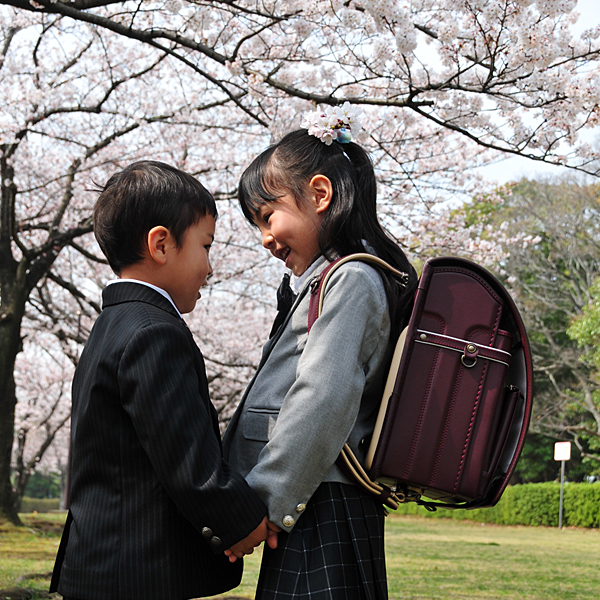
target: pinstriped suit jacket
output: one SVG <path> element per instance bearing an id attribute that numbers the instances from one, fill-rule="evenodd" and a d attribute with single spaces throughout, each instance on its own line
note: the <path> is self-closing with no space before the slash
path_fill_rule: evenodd
<path id="1" fill-rule="evenodd" d="M 71 445 L 70 508 L 72 519 L 64 559 L 55 565 L 59 577 L 58 590 L 62 595 L 83 600 L 176 600 L 220 593 L 239 584 L 242 567 L 240 561 L 231 565 L 222 552 L 257 528 L 267 510 L 242 477 L 223 460 L 216 411 L 210 402 L 203 358 L 188 329 L 168 300 L 152 289 L 132 282 L 108 286 L 103 293 L 103 310 L 93 328 L 73 379 Z"/>

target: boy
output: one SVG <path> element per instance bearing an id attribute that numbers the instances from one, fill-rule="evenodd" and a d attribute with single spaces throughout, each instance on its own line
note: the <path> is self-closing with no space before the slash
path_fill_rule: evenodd
<path id="1" fill-rule="evenodd" d="M 223 460 L 216 411 L 210 402 L 203 358 L 180 314 L 192 311 L 200 295 L 199 291 L 212 271 L 208 255 L 213 239 L 217 209 L 213 198 L 195 178 L 166 164 L 143 160 L 112 176 L 100 195 L 94 210 L 94 234 L 113 271 L 121 278 L 103 291 L 103 309 L 92 330 L 74 375 L 72 398 L 70 493 L 70 511 L 56 561 L 51 588 L 70 600 L 180 600 L 221 593 L 240 584 L 242 562 L 231 563 L 223 551 L 230 548 L 236 557 L 250 552 L 264 540 L 276 546 L 276 536 L 268 532 L 265 507 L 239 474 Z"/>

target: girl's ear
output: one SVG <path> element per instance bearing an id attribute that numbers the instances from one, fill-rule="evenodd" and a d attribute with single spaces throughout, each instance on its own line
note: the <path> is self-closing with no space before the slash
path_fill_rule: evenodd
<path id="1" fill-rule="evenodd" d="M 324 213 L 328 208 L 330 204 L 332 196 L 332 185 L 329 178 L 321 174 L 314 175 L 309 184 L 309 188 L 312 196 L 312 200 L 318 214 Z"/>
<path id="2" fill-rule="evenodd" d="M 171 235 L 168 229 L 163 226 L 155 226 L 148 232 L 147 239 L 148 250 L 151 258 L 160 265 L 164 265 L 167 260 L 167 252 L 168 248 L 171 244 Z"/>

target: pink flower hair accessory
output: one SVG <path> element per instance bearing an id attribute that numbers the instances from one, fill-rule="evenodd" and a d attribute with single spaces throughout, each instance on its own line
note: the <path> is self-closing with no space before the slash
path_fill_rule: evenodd
<path id="1" fill-rule="evenodd" d="M 349 143 L 352 139 L 352 135 L 356 136 L 362 128 L 360 121 L 360 116 L 364 113 L 358 108 L 353 107 L 347 100 L 342 106 L 328 107 L 322 110 L 311 111 L 305 114 L 302 122 L 301 127 L 308 129 L 308 133 L 318 138 L 328 146 L 334 141 L 341 143 Z"/>

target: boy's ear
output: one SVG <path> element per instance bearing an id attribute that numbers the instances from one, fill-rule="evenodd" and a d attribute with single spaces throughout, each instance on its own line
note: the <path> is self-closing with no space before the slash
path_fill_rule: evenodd
<path id="1" fill-rule="evenodd" d="M 147 243 L 150 256 L 155 262 L 161 265 L 165 264 L 167 260 L 167 250 L 171 240 L 171 235 L 168 229 L 163 226 L 155 226 L 147 233 Z"/>
<path id="2" fill-rule="evenodd" d="M 331 201 L 333 191 L 331 182 L 329 178 L 322 174 L 318 174 L 313 176 L 309 184 L 309 188 L 311 192 L 313 201 L 315 205 L 316 211 L 319 214 L 324 213 L 328 208 Z"/>

